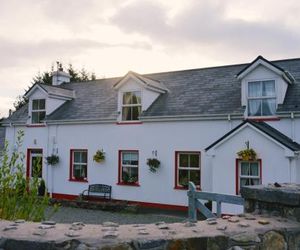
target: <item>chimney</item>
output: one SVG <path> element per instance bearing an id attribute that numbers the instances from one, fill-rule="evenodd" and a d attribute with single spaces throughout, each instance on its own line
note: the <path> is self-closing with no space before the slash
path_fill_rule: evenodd
<path id="1" fill-rule="evenodd" d="M 60 85 L 65 82 L 70 82 L 70 75 L 68 73 L 64 72 L 62 67 L 61 64 L 58 64 L 58 69 L 52 73 L 52 85 L 56 86 Z"/>

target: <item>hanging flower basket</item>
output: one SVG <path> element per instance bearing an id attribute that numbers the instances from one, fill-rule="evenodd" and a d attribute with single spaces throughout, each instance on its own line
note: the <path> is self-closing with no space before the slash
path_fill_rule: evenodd
<path id="1" fill-rule="evenodd" d="M 257 153 L 253 150 L 255 149 L 250 148 L 249 149 L 245 149 L 238 152 L 237 151 L 237 155 L 240 156 L 238 157 L 245 161 L 247 161 L 256 160 L 257 158 Z"/>
<path id="2" fill-rule="evenodd" d="M 98 163 L 100 163 L 104 161 L 105 159 L 105 152 L 102 150 L 97 150 L 94 156 L 93 155 L 93 160 Z"/>
<path id="3" fill-rule="evenodd" d="M 154 158 L 148 158 L 147 161 L 147 165 L 149 166 L 149 170 L 153 173 L 155 173 L 160 166 L 160 161 L 158 159 Z"/>
<path id="4" fill-rule="evenodd" d="M 52 154 L 51 156 L 46 157 L 47 164 L 53 166 L 58 164 L 59 162 L 59 156 L 57 155 Z"/>

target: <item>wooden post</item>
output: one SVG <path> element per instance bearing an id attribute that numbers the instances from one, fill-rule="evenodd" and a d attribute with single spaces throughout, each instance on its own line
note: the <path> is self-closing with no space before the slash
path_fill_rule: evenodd
<path id="1" fill-rule="evenodd" d="M 194 222 L 198 221 L 197 220 L 196 200 L 195 198 L 196 186 L 192 183 L 194 182 L 189 182 L 188 200 L 189 207 L 188 208 L 188 215 L 189 221 Z"/>
<path id="2" fill-rule="evenodd" d="M 220 218 L 221 216 L 221 201 L 217 201 L 217 217 Z"/>

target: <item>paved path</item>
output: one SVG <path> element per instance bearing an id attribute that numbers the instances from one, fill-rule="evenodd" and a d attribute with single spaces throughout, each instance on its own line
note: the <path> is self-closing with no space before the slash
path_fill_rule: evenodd
<path id="1" fill-rule="evenodd" d="M 81 221 L 87 224 L 99 224 L 108 221 L 116 222 L 120 224 L 144 224 L 153 223 L 161 221 L 168 223 L 183 222 L 188 218 L 181 215 L 170 215 L 165 212 L 161 213 L 141 213 L 133 214 L 135 213 L 110 212 L 98 210 L 82 209 L 78 208 L 64 207 L 60 207 L 57 212 L 52 215 L 48 210 L 46 214 L 46 218 L 56 221 L 58 223 L 71 223 L 77 221 Z"/>

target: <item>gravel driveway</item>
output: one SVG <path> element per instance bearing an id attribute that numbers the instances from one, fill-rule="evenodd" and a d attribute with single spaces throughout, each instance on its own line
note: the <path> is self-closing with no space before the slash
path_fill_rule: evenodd
<path id="1" fill-rule="evenodd" d="M 183 214 L 178 215 L 173 213 L 167 214 L 164 210 L 163 212 L 155 211 L 155 213 L 141 213 L 132 214 L 134 213 L 111 212 L 96 210 L 85 209 L 68 207 L 60 207 L 56 213 L 52 214 L 50 209 L 47 210 L 46 215 L 47 219 L 56 221 L 58 223 L 71 223 L 77 221 L 81 221 L 87 224 L 100 224 L 106 221 L 110 221 L 115 222 L 121 224 L 142 224 L 153 223 L 161 221 L 168 223 L 182 222 L 188 218 Z"/>

